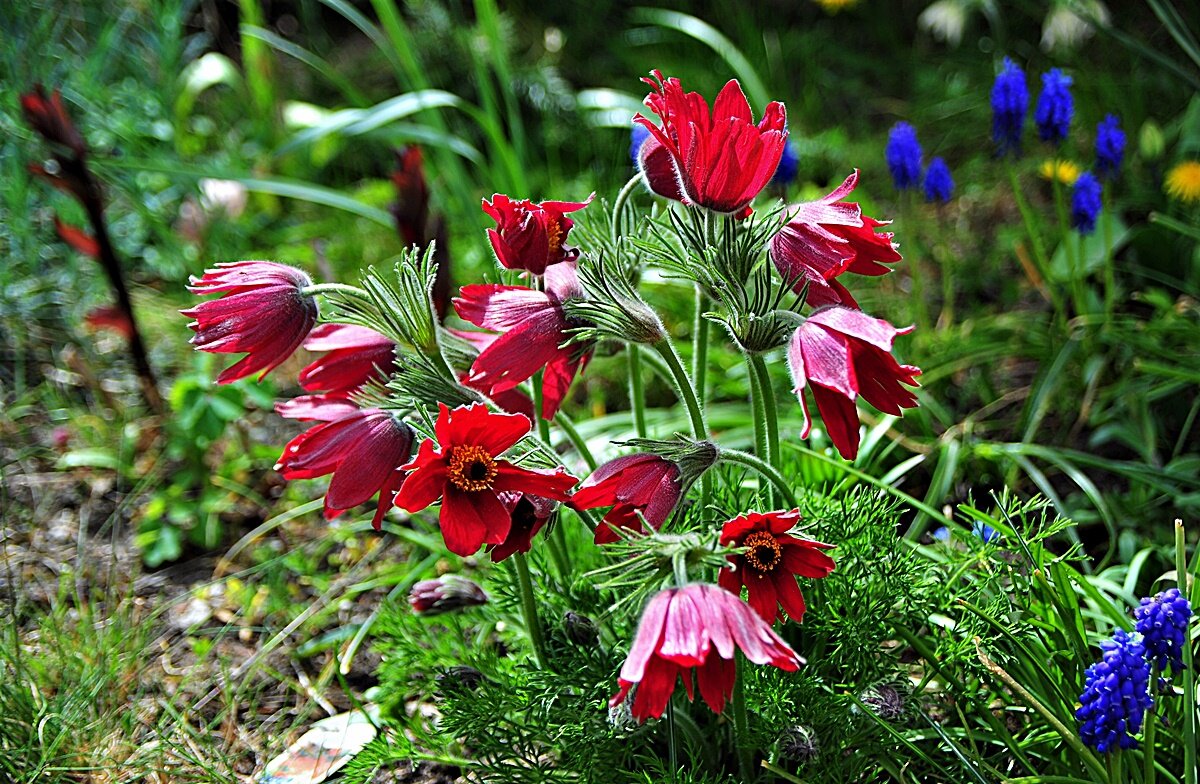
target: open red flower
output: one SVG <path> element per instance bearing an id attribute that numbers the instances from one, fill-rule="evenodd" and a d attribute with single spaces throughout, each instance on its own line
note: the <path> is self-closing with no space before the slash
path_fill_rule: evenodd
<path id="1" fill-rule="evenodd" d="M 681 675 L 689 698 L 693 699 L 692 668 L 695 672 L 701 696 L 715 713 L 721 713 L 732 694 L 736 679 L 735 649 L 740 649 L 748 661 L 759 665 L 770 664 L 786 671 L 795 671 L 804 661 L 751 608 L 734 595 L 715 585 L 690 584 L 683 587 L 664 590 L 651 599 L 643 613 L 629 654 L 619 674 L 619 690 L 609 702 L 614 707 L 622 702 L 636 683 L 637 689 L 631 708 L 632 715 L 639 721 L 661 717 Z"/>
<path id="2" fill-rule="evenodd" d="M 506 492 L 523 492 L 562 502 L 578 480 L 563 470 L 530 470 L 496 457 L 518 442 L 530 429 L 530 420 L 523 415 L 491 413 L 481 404 L 457 407 L 452 411 L 442 403 L 435 427 L 437 443 L 428 440 L 421 444 L 416 459 L 402 468 L 410 472 L 396 500 L 397 506 L 415 513 L 442 499 L 440 525 L 447 548 L 461 556 L 473 555 L 483 544 L 503 544 L 510 533 L 512 520 L 499 495 Z"/>
<path id="3" fill-rule="evenodd" d="M 564 214 L 585 208 L 595 198 L 593 193 L 583 203 L 549 201 L 538 204 L 528 200 L 515 200 L 503 194 L 495 194 L 491 201 L 484 200 L 482 204 L 483 211 L 497 222 L 497 228 L 488 230 L 488 236 L 500 264 L 507 269 L 522 269 L 538 275 L 544 274 L 547 267 L 563 261 L 571 261 L 578 257 L 578 251 L 565 243 L 574 222 Z"/>
<path id="4" fill-rule="evenodd" d="M 879 221 L 863 214 L 859 204 L 843 201 L 856 187 L 859 173 L 856 169 L 838 188 L 819 200 L 795 205 L 789 208 L 787 225 L 770 241 L 770 257 L 784 279 L 792 283 L 797 293 L 808 284 L 807 302 L 814 306 L 837 304 L 858 307 L 857 303 L 836 277 L 846 272 L 875 276 L 886 274 L 891 269 L 884 264 L 900 262 L 901 257 L 893 245 L 891 232 L 876 232 L 876 228 L 888 225 L 889 221 Z"/>
<path id="5" fill-rule="evenodd" d="M 829 306 L 816 311 L 793 333 L 788 352 L 790 369 L 804 413 L 805 424 L 801 437 L 807 437 L 812 425 L 803 390 L 811 384 L 812 393 L 831 440 L 843 458 L 852 459 L 857 455 L 859 443 L 859 421 L 855 402 L 859 395 L 885 414 L 900 415 L 902 408 L 917 407 L 916 396 L 902 385 L 919 386 L 914 378 L 922 372 L 917 367 L 899 364 L 890 353 L 895 337 L 910 332 L 912 327 L 898 329 L 886 321 L 870 317 L 858 310 L 841 306 Z"/>
<path id="6" fill-rule="evenodd" d="M 532 546 L 532 539 L 544 526 L 557 507 L 557 502 L 527 493 L 502 493 L 498 496 L 511 518 L 511 526 L 505 541 L 487 548 L 493 562 L 500 562 L 517 552 L 528 553 Z"/>
<path id="7" fill-rule="evenodd" d="M 310 351 L 323 351 L 329 353 L 302 369 L 299 376 L 300 385 L 306 390 L 345 394 L 355 391 L 372 379 L 384 380 L 395 368 L 395 345 L 393 341 L 369 328 L 353 325 L 329 323 L 317 326 L 303 343 L 304 348 Z"/>
<path id="8" fill-rule="evenodd" d="M 661 118 L 661 127 L 639 113 L 635 117 L 669 153 L 673 161 L 683 200 L 722 213 L 731 213 L 744 217 L 750 213 L 749 204 L 771 180 L 783 154 L 787 137 L 785 107 L 779 102 L 768 103 L 762 121 L 755 126 L 749 104 L 738 82 L 730 80 L 718 95 L 711 112 L 705 99 L 697 93 L 684 93 L 678 78 L 664 79 L 660 71 L 654 70 L 651 77 L 642 80 L 654 89 L 643 102 Z M 643 170 L 653 175 L 661 170 L 652 157 L 660 152 L 643 148 Z M 654 177 L 647 181 L 654 188 Z"/>
<path id="9" fill-rule="evenodd" d="M 305 273 L 288 265 L 263 261 L 241 261 L 219 264 L 199 278 L 191 277 L 189 291 L 199 294 L 223 293 L 221 298 L 204 302 L 180 313 L 195 319 L 189 326 L 196 334 L 191 341 L 199 350 L 220 353 L 244 353 L 248 354 L 219 375 L 217 382 L 224 385 L 260 371 L 259 380 L 289 357 L 309 334 L 317 320 L 318 310 L 315 298 L 302 292 L 313 283 Z"/>
<path id="10" fill-rule="evenodd" d="M 729 558 L 733 568 L 722 569 L 718 581 L 721 587 L 740 597 L 742 584 L 747 587 L 749 604 L 768 623 L 784 619 L 779 605 L 791 620 L 800 622 L 806 609 L 805 602 L 795 577 L 822 578 L 834 570 L 835 562 L 821 550 L 832 549 L 831 545 L 792 535 L 788 533 L 800 519 L 798 509 L 786 512 L 747 513 L 725 523 L 719 540 L 722 545 L 747 548 L 744 553 Z"/>
<path id="11" fill-rule="evenodd" d="M 571 506 L 582 509 L 612 506 L 595 531 L 595 544 L 603 544 L 617 541 L 620 537 L 613 529 L 622 528 L 644 533 L 642 518 L 655 529 L 662 525 L 675 508 L 683 492 L 681 470 L 678 464 L 654 454 L 642 453 L 616 458 L 598 467 L 580 486 L 571 499 Z"/>
<path id="12" fill-rule="evenodd" d="M 414 434 L 410 427 L 388 412 L 374 408 L 358 410 L 331 421 L 324 421 L 301 434 L 287 444 L 275 468 L 287 479 L 304 479 L 333 474 L 325 499 L 325 517 L 330 519 L 368 500 L 378 492 L 379 498 L 373 524 L 376 530 L 380 529 L 383 516 L 392 505 L 405 476 L 401 467 L 409 461 Z"/>
<path id="13" fill-rule="evenodd" d="M 583 295 L 573 264 L 560 264 L 547 269 L 545 278 L 546 291 L 539 291 L 525 287 L 488 284 L 467 285 L 461 289 L 461 296 L 453 301 L 455 309 L 463 319 L 483 328 L 502 333 L 483 349 L 472 366 L 468 384 L 490 396 L 512 389 L 544 369 L 542 419 L 553 419 L 576 375 L 582 372 L 591 356 L 592 345 L 562 345 L 571 338 L 568 331 L 581 325 L 569 318 L 562 304 L 566 299 Z"/>

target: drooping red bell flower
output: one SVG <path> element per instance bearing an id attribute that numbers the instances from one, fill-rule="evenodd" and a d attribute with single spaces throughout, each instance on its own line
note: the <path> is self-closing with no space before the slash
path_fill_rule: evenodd
<path id="1" fill-rule="evenodd" d="M 498 496 L 511 518 L 511 526 L 505 541 L 497 545 L 489 545 L 488 549 L 492 562 L 500 562 L 517 552 L 528 553 L 532 546 L 532 539 L 544 526 L 557 507 L 557 502 L 527 493 L 502 493 Z"/>
<path id="2" fill-rule="evenodd" d="M 669 153 L 673 160 L 684 202 L 698 205 L 720 213 L 729 213 L 744 217 L 750 214 L 749 204 L 771 180 L 783 154 L 787 138 L 786 111 L 781 102 L 767 104 L 762 121 L 755 126 L 749 104 L 737 80 L 730 80 L 718 95 L 711 112 L 705 99 L 697 93 L 684 93 L 678 78 L 664 79 L 660 71 L 654 70 L 651 78 L 642 78 L 653 89 L 643 103 L 661 118 L 661 127 L 639 113 L 635 117 Z M 651 166 L 652 175 L 662 167 Z M 644 157 L 653 156 L 655 150 L 645 153 Z"/>
<path id="3" fill-rule="evenodd" d="M 340 394 L 347 394 L 360 388 L 371 379 L 385 380 L 395 368 L 395 342 L 367 327 L 330 323 L 316 326 L 302 345 L 308 350 L 329 352 L 306 367 L 299 374 L 300 385 L 306 390 Z"/>
<path id="4" fill-rule="evenodd" d="M 411 428 L 390 413 L 379 409 L 371 408 L 357 410 L 334 420 L 322 422 L 289 441 L 275 467 L 287 480 L 302 479 L 333 475 L 325 499 L 325 518 L 331 519 L 379 494 L 373 525 L 379 531 L 384 513 L 393 505 L 397 492 L 404 481 L 403 467 L 409 460 L 414 434 Z"/>
<path id="5" fill-rule="evenodd" d="M 679 464 L 654 454 L 640 453 L 616 458 L 598 467 L 580 486 L 571 499 L 571 506 L 582 509 L 612 506 L 612 508 L 597 527 L 594 540 L 597 545 L 619 541 L 620 535 L 613 529 L 620 528 L 645 533 L 641 518 L 656 529 L 664 523 L 676 506 L 683 492 L 682 473 Z"/>
<path id="6" fill-rule="evenodd" d="M 454 308 L 463 319 L 483 328 L 500 332 L 499 336 L 484 348 L 472 365 L 469 384 L 490 396 L 510 390 L 543 369 L 543 404 L 540 414 L 543 419 L 553 419 L 576 375 L 583 372 L 592 352 L 591 344 L 562 345 L 571 338 L 567 331 L 581 325 L 568 316 L 563 306 L 564 300 L 583 295 L 573 264 L 559 264 L 546 269 L 544 292 L 524 287 L 489 284 L 468 285 L 461 289 L 461 296 L 453 300 Z"/>
<path id="7" fill-rule="evenodd" d="M 807 302 L 815 307 L 837 304 L 858 308 L 857 302 L 836 278 L 846 272 L 874 276 L 883 275 L 891 270 L 885 264 L 900 262 L 901 258 L 894 245 L 892 232 L 875 232 L 878 227 L 889 225 L 890 221 L 879 221 L 863 214 L 858 203 L 842 201 L 856 188 L 859 173 L 856 169 L 839 187 L 821 199 L 792 206 L 787 213 L 787 225 L 769 242 L 770 257 L 782 276 L 791 283 L 797 293 L 808 284 Z"/>
<path id="8" fill-rule="evenodd" d="M 199 350 L 220 353 L 244 353 L 248 354 L 218 375 L 217 383 L 226 384 L 259 372 L 259 381 L 270 371 L 286 360 L 306 338 L 316 323 L 318 312 L 316 299 L 302 291 L 313 283 L 305 273 L 287 265 L 264 261 L 240 261 L 219 264 L 199 278 L 190 278 L 189 290 L 200 295 L 222 293 L 221 298 L 204 302 L 180 313 L 195 319 L 189 326 L 196 334 L 191 341 Z"/>
<path id="9" fill-rule="evenodd" d="M 718 581 L 721 587 L 740 597 L 742 584 L 747 587 L 749 605 L 769 624 L 784 618 L 780 608 L 795 622 L 801 622 L 806 606 L 795 577 L 823 578 L 835 569 L 835 561 L 822 551 L 834 546 L 787 533 L 801 520 L 798 510 L 761 513 L 747 513 L 725 523 L 720 538 L 721 545 L 746 548 L 744 553 L 729 557 L 732 567 L 721 570 Z"/>
<path id="10" fill-rule="evenodd" d="M 500 264 L 505 268 L 526 270 L 537 275 L 544 274 L 547 267 L 565 261 L 574 261 L 578 256 L 578 251 L 566 244 L 567 236 L 574 223 L 566 214 L 586 207 L 594 197 L 593 193 L 583 202 L 567 202 L 549 201 L 538 204 L 526 199 L 516 200 L 502 194 L 495 194 L 491 201 L 482 200 L 483 211 L 497 222 L 497 228 L 488 230 L 488 236 Z"/>
<path id="11" fill-rule="evenodd" d="M 482 403 L 451 409 L 442 403 L 435 426 L 436 444 L 431 439 L 422 443 L 415 459 L 403 468 L 410 472 L 396 500 L 397 507 L 416 513 L 441 499 L 440 525 L 447 548 L 458 555 L 469 556 L 485 544 L 503 544 L 510 533 L 512 520 L 499 495 L 506 492 L 523 492 L 562 502 L 578 480 L 561 469 L 551 470 L 524 469 L 497 457 L 520 440 L 530 429 L 531 421 L 523 415 L 491 413 Z"/>
<path id="12" fill-rule="evenodd" d="M 632 716 L 639 721 L 661 717 L 681 675 L 689 698 L 693 698 L 692 670 L 694 669 L 701 696 L 714 712 L 721 713 L 732 694 L 736 679 L 735 649 L 740 649 L 748 661 L 759 665 L 770 664 L 788 672 L 797 670 L 804 660 L 785 642 L 746 604 L 734 595 L 715 585 L 691 584 L 664 590 L 651 599 L 644 610 L 629 654 L 619 674 L 619 690 L 609 701 L 615 707 L 621 703 L 636 683 L 637 689 L 631 708 Z"/>
<path id="13" fill-rule="evenodd" d="M 860 395 L 879 411 L 899 416 L 902 408 L 912 408 L 918 405 L 915 395 L 902 385 L 919 386 L 914 378 L 922 372 L 917 367 L 898 364 L 890 352 L 896 335 L 911 333 L 913 327 L 898 329 L 886 321 L 870 317 L 858 310 L 841 306 L 829 306 L 816 311 L 793 333 L 788 352 L 790 370 L 804 413 L 805 424 L 801 437 L 806 438 L 812 426 L 803 390 L 811 384 L 812 394 L 832 442 L 844 458 L 853 459 L 857 454 L 859 443 L 859 422 L 855 401 Z"/>

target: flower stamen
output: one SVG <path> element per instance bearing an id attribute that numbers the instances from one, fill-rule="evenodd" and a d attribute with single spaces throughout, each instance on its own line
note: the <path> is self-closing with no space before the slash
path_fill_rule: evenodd
<path id="1" fill-rule="evenodd" d="M 548 221 L 546 226 L 548 250 L 548 259 L 555 259 L 561 250 L 564 237 L 560 222 L 552 219 Z"/>
<path id="2" fill-rule="evenodd" d="M 472 445 L 454 446 L 450 456 L 447 474 L 449 481 L 464 492 L 475 492 L 490 489 L 498 473 L 498 469 L 492 455 L 481 447 Z"/>
<path id="3" fill-rule="evenodd" d="M 782 559 L 782 548 L 776 539 L 769 533 L 760 531 L 752 533 L 746 537 L 742 544 L 746 549 L 744 556 L 747 566 L 760 573 L 769 573 L 777 567 Z"/>

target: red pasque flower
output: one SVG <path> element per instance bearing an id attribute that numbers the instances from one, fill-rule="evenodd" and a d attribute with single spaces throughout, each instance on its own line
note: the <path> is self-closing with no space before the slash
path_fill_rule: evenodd
<path id="1" fill-rule="evenodd" d="M 388 412 L 370 408 L 357 410 L 339 418 L 316 425 L 288 442 L 275 468 L 288 480 L 333 475 L 325 497 L 325 517 L 330 520 L 348 509 L 364 503 L 378 492 L 379 499 L 373 521 L 374 529 L 379 530 L 385 513 L 392 505 L 405 477 L 403 467 L 409 460 L 414 434 L 410 427 Z"/>
<path id="2" fill-rule="evenodd" d="M 527 493 L 499 493 L 501 502 L 510 515 L 512 525 L 504 542 L 496 545 L 489 545 L 488 549 L 492 562 L 500 562 L 517 552 L 528 553 L 532 546 L 532 539 L 546 523 L 557 507 L 557 502 Z"/>
<path id="3" fill-rule="evenodd" d="M 308 335 L 316 323 L 318 310 L 315 298 L 302 292 L 313 283 L 305 273 L 287 265 L 264 261 L 240 261 L 219 264 L 199 278 L 190 278 L 189 290 L 200 295 L 222 293 L 221 298 L 204 302 L 180 313 L 195 319 L 189 326 L 196 334 L 191 341 L 199 350 L 220 353 L 247 353 L 245 357 L 223 371 L 216 381 L 222 385 L 259 372 L 259 380 L 289 357 Z"/>
<path id="4" fill-rule="evenodd" d="M 807 607 L 795 577 L 823 578 L 835 569 L 834 560 L 821 551 L 834 546 L 787 533 L 801 520 L 798 510 L 761 513 L 747 513 L 725 523 L 720 538 L 721 545 L 747 548 L 744 553 L 728 558 L 734 567 L 721 570 L 718 581 L 721 587 L 740 597 L 742 584 L 747 587 L 749 604 L 768 623 L 784 619 L 778 604 L 791 620 L 800 622 Z"/>
<path id="5" fill-rule="evenodd" d="M 671 155 L 684 203 L 693 203 L 719 213 L 732 213 L 742 217 L 750 214 L 749 204 L 771 180 L 783 154 L 787 138 L 786 111 L 781 102 L 767 104 L 762 121 L 755 126 L 749 104 L 737 80 L 730 80 L 718 95 L 711 112 L 705 99 L 697 93 L 684 93 L 678 78 L 664 79 L 660 71 L 653 70 L 652 77 L 641 80 L 654 88 L 643 103 L 661 118 L 661 127 L 640 114 L 634 116 Z M 654 174 L 662 170 L 652 158 L 657 150 L 642 149 L 643 171 L 650 172 L 649 184 L 654 188 Z"/>
<path id="6" fill-rule="evenodd" d="M 612 508 L 597 527 L 594 540 L 597 545 L 617 541 L 620 537 L 613 529 L 622 528 L 644 533 L 642 518 L 655 529 L 661 526 L 675 508 L 683 492 L 681 470 L 678 464 L 654 454 L 641 453 L 616 458 L 598 467 L 580 486 L 571 499 L 571 506 L 582 509 L 611 506 Z"/>
<path id="7" fill-rule="evenodd" d="M 384 380 L 395 368 L 395 342 L 367 327 L 353 325 L 328 323 L 319 325 L 313 329 L 303 344 L 306 350 L 329 352 L 300 371 L 299 382 L 304 389 L 312 391 L 321 390 L 331 393 L 347 394 L 360 388 L 371 379 Z"/>
<path id="8" fill-rule="evenodd" d="M 549 201 L 538 204 L 526 199 L 516 200 L 502 194 L 495 194 L 491 201 L 483 200 L 481 209 L 497 222 L 497 228 L 488 230 L 488 236 L 500 264 L 507 269 L 522 269 L 538 275 L 544 274 L 547 267 L 563 261 L 572 261 L 578 257 L 578 251 L 565 244 L 568 234 L 575 222 L 564 215 L 585 208 L 595 198 L 593 193 L 583 202 L 567 202 Z"/>
<path id="9" fill-rule="evenodd" d="M 301 421 L 320 421 L 327 422 L 339 419 L 358 410 L 358 406 L 347 397 L 341 394 L 302 395 L 286 401 L 276 401 L 274 408 L 276 413 L 285 418 Z"/>
<path id="10" fill-rule="evenodd" d="M 876 232 L 876 228 L 889 225 L 890 221 L 879 221 L 863 214 L 859 204 L 842 200 L 856 188 L 859 174 L 857 168 L 838 188 L 819 200 L 790 207 L 786 226 L 771 240 L 769 248 L 771 259 L 783 277 L 792 284 L 797 293 L 808 284 L 807 302 L 814 306 L 840 304 L 857 308 L 858 304 L 836 277 L 846 272 L 875 276 L 886 274 L 891 269 L 884 264 L 900 262 L 901 258 L 894 245 L 892 232 Z"/>
<path id="11" fill-rule="evenodd" d="M 721 713 L 732 694 L 736 679 L 735 649 L 740 649 L 749 661 L 757 665 L 770 664 L 786 671 L 795 671 L 804 661 L 741 599 L 716 585 L 690 584 L 682 587 L 664 590 L 651 599 L 643 613 L 629 654 L 619 674 L 619 690 L 609 701 L 613 708 L 621 703 L 636 683 L 637 689 L 631 708 L 632 716 L 639 721 L 662 716 L 680 674 L 689 698 L 693 697 L 692 675 L 689 670 L 695 669 L 700 694 L 714 712 Z"/>
<path id="12" fill-rule="evenodd" d="M 918 387 L 915 377 L 922 372 L 917 367 L 899 364 L 890 353 L 895 337 L 910 332 L 913 328 L 898 329 L 886 321 L 870 317 L 858 310 L 841 306 L 829 306 L 816 311 L 793 334 L 788 350 L 789 366 L 804 413 L 805 424 L 801 437 L 806 438 L 812 426 L 803 390 L 811 384 L 812 393 L 831 440 L 844 458 L 853 460 L 859 447 L 859 422 L 855 401 L 859 395 L 885 414 L 900 415 L 902 408 L 917 407 L 916 396 L 901 384 Z"/>
<path id="13" fill-rule="evenodd" d="M 410 472 L 396 500 L 397 507 L 416 513 L 441 499 L 440 525 L 447 548 L 461 556 L 473 555 L 483 544 L 503 544 L 510 533 L 513 519 L 498 494 L 506 492 L 523 492 L 562 502 L 578 480 L 563 470 L 530 470 L 496 457 L 518 442 L 530 429 L 531 421 L 523 415 L 491 413 L 482 403 L 451 409 L 441 403 L 435 427 L 436 444 L 431 439 L 422 443 L 415 459 L 403 468 Z"/>
<path id="14" fill-rule="evenodd" d="M 452 301 L 461 318 L 480 327 L 502 333 L 483 349 L 472 365 L 468 384 L 490 396 L 512 389 L 543 369 L 543 404 L 540 414 L 543 419 L 553 419 L 576 375 L 583 372 L 592 352 L 591 344 L 562 345 L 571 338 L 567 331 L 582 325 L 568 316 L 563 306 L 564 300 L 583 295 L 573 264 L 560 264 L 547 269 L 545 277 L 546 291 L 539 291 L 525 287 L 490 284 L 476 284 L 463 287 L 460 296 Z"/>

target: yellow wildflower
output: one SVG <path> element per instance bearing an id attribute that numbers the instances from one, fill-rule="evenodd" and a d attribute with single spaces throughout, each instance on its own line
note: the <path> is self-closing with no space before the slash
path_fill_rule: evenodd
<path id="1" fill-rule="evenodd" d="M 1073 186 L 1080 174 L 1080 169 L 1078 165 L 1071 161 L 1063 159 L 1046 159 L 1039 167 L 1039 175 L 1046 180 L 1057 180 L 1061 183 L 1068 186 Z"/>
<path id="2" fill-rule="evenodd" d="M 1200 161 L 1192 160 L 1187 160 L 1176 165 L 1167 172 L 1165 183 L 1166 193 L 1171 197 L 1188 204 L 1200 201 Z"/>

